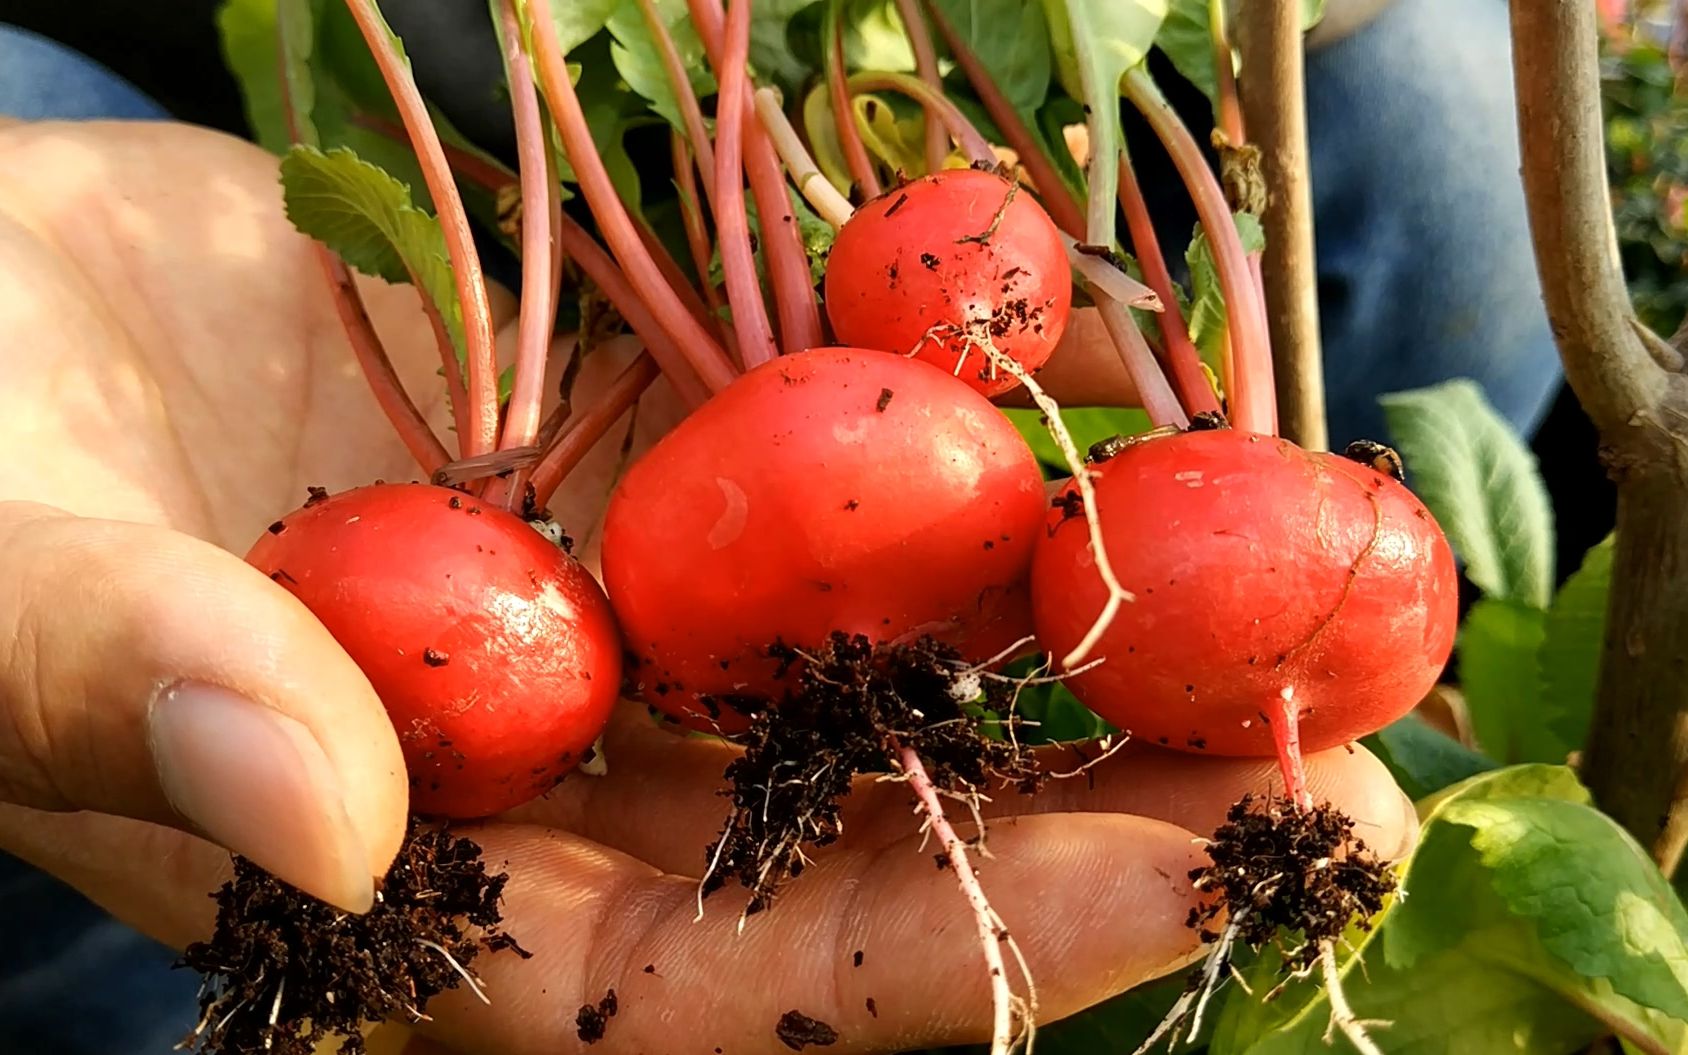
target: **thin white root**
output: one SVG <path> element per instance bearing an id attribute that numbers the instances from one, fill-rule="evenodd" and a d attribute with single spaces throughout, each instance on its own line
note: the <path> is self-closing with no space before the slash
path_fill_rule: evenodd
<path id="1" fill-rule="evenodd" d="M 266 1033 L 264 1040 L 264 1050 L 270 1050 L 273 1044 L 274 1032 L 279 1016 L 279 1012 L 285 987 L 285 976 L 278 983 L 276 991 L 268 1017 L 268 1025 L 269 1029 Z"/>
<path id="2" fill-rule="evenodd" d="M 1102 749 L 1101 753 L 1094 757 L 1084 761 L 1077 767 L 1069 771 L 1049 774 L 1049 778 L 1055 780 L 1071 779 L 1080 776 L 1119 752 L 1131 741 L 1130 733 L 1121 733 L 1116 736 L 1111 735 L 1103 738 L 1099 743 Z"/>
<path id="3" fill-rule="evenodd" d="M 1213 949 L 1203 962 L 1199 985 L 1182 994 L 1155 1029 L 1131 1055 L 1145 1055 L 1164 1037 L 1173 1032 L 1169 1050 L 1177 1046 L 1178 1037 L 1175 1032 L 1188 1017 L 1191 1024 L 1185 1039 L 1194 1039 L 1199 1033 L 1201 1020 L 1211 996 L 1224 983 L 1220 975 L 1230 967 L 1230 952 L 1247 911 L 1243 910 L 1229 919 Z"/>
<path id="4" fill-rule="evenodd" d="M 1035 1029 L 1035 997 L 1022 1001 L 1011 991 L 1001 947 L 1007 943 L 1013 950 L 1029 991 L 1035 994 L 1030 975 L 1011 936 L 986 897 L 968 858 L 965 847 L 946 817 L 938 789 L 933 785 L 918 754 L 912 748 L 902 747 L 898 752 L 899 763 L 926 814 L 926 824 L 937 836 L 962 892 L 973 911 L 982 951 L 988 968 L 993 1007 L 993 1023 L 990 1048 L 991 1055 L 1009 1055 L 1017 1047 L 1021 1034 L 1016 1033 L 1015 1016 L 1018 1007 L 1023 1021 L 1023 1035 L 1029 1037 Z"/>
<path id="5" fill-rule="evenodd" d="M 482 1003 L 490 1006 L 491 1002 L 487 995 L 473 975 L 446 949 L 438 943 L 426 939 L 416 938 L 417 943 L 434 951 L 441 955 L 447 962 L 464 980 L 474 994 Z"/>
<path id="6" fill-rule="evenodd" d="M 1364 1021 L 1357 1018 L 1348 1002 L 1342 984 L 1333 941 L 1324 941 L 1320 948 L 1320 962 L 1327 995 L 1331 1007 L 1329 1024 L 1324 1035 L 1327 1044 L 1331 1042 L 1334 1031 L 1340 1031 L 1361 1055 L 1385 1055 L 1365 1030 L 1367 1026 L 1388 1026 L 1386 1022 Z"/>
<path id="7" fill-rule="evenodd" d="M 1084 252 L 1077 241 L 1063 231 L 1060 236 L 1066 246 L 1069 262 L 1086 280 L 1111 297 L 1131 307 L 1157 312 L 1164 311 L 1164 306 L 1156 292 L 1118 268 L 1109 259 Z"/>
<path id="8" fill-rule="evenodd" d="M 709 865 L 697 886 L 696 900 L 697 910 L 694 919 L 694 923 L 700 922 L 704 919 L 705 911 L 704 902 L 706 889 L 719 864 L 726 842 L 725 832 L 717 844 Z"/>
<path id="9" fill-rule="evenodd" d="M 754 92 L 755 111 L 763 128 L 770 138 L 792 181 L 817 214 L 836 229 L 841 227 L 853 216 L 853 206 L 821 172 L 782 110 L 778 95 L 772 88 L 762 87 Z"/>
<path id="10" fill-rule="evenodd" d="M 1061 666 L 1069 670 L 1083 663 L 1111 624 L 1122 604 L 1136 598 L 1119 583 L 1108 558 L 1100 524 L 1095 492 L 1090 473 L 1061 417 L 1059 404 L 1042 389 L 1018 361 L 996 349 L 986 333 L 983 339 L 973 335 L 968 335 L 997 368 L 1007 372 L 1023 385 L 1046 419 L 1048 430 L 1062 452 L 1084 505 L 1083 513 L 1098 574 L 1108 592 L 1107 599 L 1099 615 L 1085 636 L 1061 661 Z"/>

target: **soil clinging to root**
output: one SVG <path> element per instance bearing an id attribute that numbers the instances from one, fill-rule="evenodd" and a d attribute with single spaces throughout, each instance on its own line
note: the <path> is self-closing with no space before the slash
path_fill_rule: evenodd
<path id="1" fill-rule="evenodd" d="M 1388 866 L 1370 853 L 1363 841 L 1353 837 L 1354 821 L 1328 804 L 1304 811 L 1286 798 L 1246 796 L 1233 805 L 1206 849 L 1212 863 L 1188 873 L 1197 890 L 1212 896 L 1203 908 L 1191 910 L 1187 925 L 1201 930 L 1202 941 L 1212 943 L 1222 936 L 1210 926 L 1221 912 L 1228 912 L 1237 940 L 1257 949 L 1287 934 L 1300 935 L 1300 944 L 1285 950 L 1286 968 L 1307 971 L 1319 960 L 1321 944 L 1340 940 L 1347 927 L 1357 919 L 1362 927 L 1380 911 L 1396 883 Z"/>
<path id="2" fill-rule="evenodd" d="M 966 799 L 996 785 L 1033 793 L 1045 779 L 1014 735 L 1021 722 L 1012 712 L 1014 681 L 983 676 L 953 649 L 926 638 L 909 645 L 874 645 L 866 637 L 836 633 L 814 653 L 781 647 L 775 654 L 800 665 L 795 685 L 777 706 L 757 712 L 748 731 L 733 738 L 746 750 L 726 768 L 734 808 L 719 839 L 706 850 L 705 894 L 721 889 L 734 877 L 750 892 L 746 915 L 767 908 L 782 883 L 804 871 L 806 849 L 828 845 L 840 837 L 842 804 L 858 774 L 897 774 L 897 751 L 910 747 L 922 758 L 935 787 Z M 987 727 L 1002 738 L 985 735 Z"/>
<path id="3" fill-rule="evenodd" d="M 366 1050 L 361 1028 L 384 1020 L 423 1020 L 430 998 L 466 983 L 479 991 L 468 966 L 482 951 L 511 950 L 526 959 L 529 954 L 501 929 L 500 902 L 507 875 L 489 875 L 477 843 L 414 819 L 399 855 L 380 887 L 374 908 L 363 916 L 347 914 L 286 885 L 243 858 L 235 857 L 235 877 L 217 893 L 218 915 L 212 939 L 188 946 L 182 963 L 207 976 L 198 998 L 202 1020 L 181 1046 L 204 1055 L 312 1055 L 324 1038 L 340 1037 L 342 1055 L 360 1055 Z"/>

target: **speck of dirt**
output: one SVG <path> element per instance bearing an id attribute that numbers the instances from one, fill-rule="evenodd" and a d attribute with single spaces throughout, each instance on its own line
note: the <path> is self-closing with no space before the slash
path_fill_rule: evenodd
<path id="1" fill-rule="evenodd" d="M 1095 442 L 1088 449 L 1086 456 L 1086 462 L 1092 464 L 1099 464 L 1112 459 L 1131 446 L 1130 439 L 1121 435 L 1115 435 Z"/>
<path id="2" fill-rule="evenodd" d="M 1084 501 L 1082 495 L 1075 489 L 1064 491 L 1053 498 L 1051 502 L 1052 507 L 1062 511 L 1062 522 L 1084 515 Z"/>
<path id="3" fill-rule="evenodd" d="M 929 252 L 923 252 L 920 256 L 920 262 L 927 270 L 935 270 L 939 266 L 940 260 L 937 256 Z"/>
<path id="4" fill-rule="evenodd" d="M 983 541 L 983 549 L 987 551 L 994 550 L 995 546 L 994 540 L 987 539 Z"/>
<path id="5" fill-rule="evenodd" d="M 898 749 L 911 747 L 920 757 L 936 787 L 962 796 L 982 791 L 992 784 L 1033 793 L 1045 777 L 1005 724 L 999 738 L 984 736 L 964 693 L 954 691 L 967 666 L 956 650 L 927 639 L 904 645 L 874 645 L 867 637 L 834 633 L 824 646 L 811 652 L 777 646 L 770 654 L 788 663 L 803 662 L 779 704 L 753 714 L 750 729 L 731 738 L 745 749 L 724 770 L 733 807 L 719 837 L 703 853 L 710 870 L 703 891 L 713 893 L 735 878 L 749 893 L 745 914 L 766 910 L 783 884 L 803 872 L 805 848 L 830 845 L 840 836 L 842 802 L 857 774 L 895 772 Z M 984 709 L 1012 716 L 1011 683 L 987 682 Z"/>
<path id="6" fill-rule="evenodd" d="M 1196 888 L 1213 898 L 1204 908 L 1192 909 L 1186 921 L 1209 944 L 1220 937 L 1211 925 L 1222 911 L 1234 918 L 1246 908 L 1236 938 L 1256 950 L 1286 934 L 1296 934 L 1299 944 L 1285 951 L 1286 969 L 1307 969 L 1318 959 L 1320 942 L 1338 940 L 1356 917 L 1364 928 L 1396 885 L 1388 866 L 1369 852 L 1363 840 L 1353 837 L 1354 821 L 1328 804 L 1304 811 L 1285 798 L 1245 796 L 1231 807 L 1206 849 L 1211 863 L 1188 873 Z"/>
<path id="7" fill-rule="evenodd" d="M 429 647 L 424 649 L 423 656 L 424 663 L 431 667 L 442 667 L 448 664 L 450 660 L 449 653 Z"/>
<path id="8" fill-rule="evenodd" d="M 861 950 L 856 950 L 853 955 L 853 966 L 859 968 L 863 965 L 864 959 L 864 952 Z"/>
<path id="9" fill-rule="evenodd" d="M 352 916 L 287 886 L 242 857 L 234 857 L 234 877 L 214 895 L 219 910 L 212 938 L 187 947 L 181 962 L 205 976 L 198 999 L 202 1022 L 180 1047 L 207 1055 L 246 1055 L 255 1051 L 282 1055 L 312 1055 L 327 1037 L 339 1038 L 341 1055 L 364 1055 L 362 1026 L 388 1020 L 420 1021 L 433 997 L 465 983 L 458 966 L 467 971 L 480 952 L 512 951 L 525 958 L 530 955 L 500 928 L 500 903 L 507 876 L 489 874 L 477 843 L 413 819 L 394 865 L 383 880 L 373 910 Z"/>
<path id="10" fill-rule="evenodd" d="M 279 520 L 270 524 L 267 529 L 269 533 L 276 535 L 282 534 L 285 529 L 285 524 Z"/>
<path id="11" fill-rule="evenodd" d="M 656 972 L 656 968 L 654 964 L 646 964 L 642 970 L 644 974 L 654 975 Z"/>
<path id="12" fill-rule="evenodd" d="M 454 494 L 448 501 L 448 507 L 454 510 L 462 508 L 463 504 L 462 499 Z"/>
<path id="13" fill-rule="evenodd" d="M 893 390 L 883 387 L 876 403 L 876 411 L 882 413 L 887 409 L 894 395 Z"/>
<path id="14" fill-rule="evenodd" d="M 896 213 L 908 201 L 908 197 L 907 193 L 901 193 L 886 210 L 883 215 L 887 219 Z"/>
<path id="15" fill-rule="evenodd" d="M 846 503 L 844 507 L 846 511 L 854 511 L 858 509 L 860 505 L 859 499 L 851 499 Z"/>
<path id="16" fill-rule="evenodd" d="M 824 1022 L 810 1017 L 796 1010 L 791 1010 L 782 1015 L 775 1027 L 775 1036 L 787 1047 L 794 1051 L 800 1051 L 809 1046 L 830 1046 L 838 1041 L 839 1035 L 836 1029 Z"/>
<path id="17" fill-rule="evenodd" d="M 271 580 L 280 583 L 286 582 L 297 585 L 297 579 L 283 569 L 278 569 L 270 574 Z"/>
<path id="18" fill-rule="evenodd" d="M 877 1019 L 878 1015 L 876 1000 L 872 997 L 867 997 L 865 1003 L 866 1009 L 873 1018 Z"/>
<path id="19" fill-rule="evenodd" d="M 1216 411 L 1205 411 L 1194 414 L 1186 431 L 1207 431 L 1230 428 L 1229 422 L 1224 415 Z"/>
<path id="20" fill-rule="evenodd" d="M 307 486 L 307 498 L 304 504 L 304 508 L 308 508 L 319 503 L 326 501 L 330 496 L 326 488 L 319 486 Z"/>
<path id="21" fill-rule="evenodd" d="M 592 1044 L 604 1038 L 608 1020 L 616 1015 L 618 1010 L 618 1002 L 615 990 L 611 988 L 596 1004 L 586 1004 L 581 1006 L 576 1015 L 577 1036 L 583 1043 Z"/>

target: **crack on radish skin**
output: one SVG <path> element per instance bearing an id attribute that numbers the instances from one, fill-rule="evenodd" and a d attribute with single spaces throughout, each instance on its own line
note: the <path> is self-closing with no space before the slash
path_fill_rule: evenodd
<path id="1" fill-rule="evenodd" d="M 1374 514 L 1372 535 L 1368 542 L 1352 561 L 1346 575 L 1341 594 L 1332 608 L 1302 641 L 1277 657 L 1274 669 L 1281 669 L 1289 659 L 1310 648 L 1316 639 L 1333 623 L 1349 601 L 1358 577 L 1361 564 L 1367 560 L 1376 549 L 1383 534 L 1383 510 L 1377 495 L 1352 478 L 1341 472 L 1334 475 L 1353 481 L 1370 503 Z"/>

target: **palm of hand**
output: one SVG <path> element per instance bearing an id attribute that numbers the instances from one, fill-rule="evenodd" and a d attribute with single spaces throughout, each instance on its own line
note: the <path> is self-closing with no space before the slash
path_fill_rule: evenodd
<path id="1" fill-rule="evenodd" d="M 242 553 L 264 525 L 302 500 L 307 484 L 335 489 L 415 474 L 356 371 L 308 245 L 282 218 L 273 161 L 250 146 L 177 126 L 0 128 L 0 338 L 0 450 L 0 497 L 25 497 L 86 515 L 159 524 Z M 609 735 L 607 778 L 578 778 L 478 835 L 494 864 L 509 861 L 508 926 L 537 958 L 492 957 L 480 964 L 495 1003 L 489 1010 L 462 992 L 436 1002 L 431 1033 L 465 1051 L 548 1052 L 574 1045 L 574 1010 L 615 987 L 622 1006 L 599 1051 L 779 1051 L 773 1024 L 794 1007 L 838 1027 L 843 1051 L 877 1051 L 979 1039 L 989 1001 L 965 904 L 920 847 L 901 786 L 864 784 L 849 807 L 846 841 L 828 850 L 776 907 L 737 930 L 739 902 L 729 887 L 696 923 L 696 879 L 726 806 L 716 795 L 728 747 L 664 735 L 632 713 L 620 717 Z M 1183 874 L 1199 860 L 1191 833 L 1209 830 L 1241 791 L 1268 786 L 1268 763 L 1125 751 L 1084 781 L 1066 781 L 1035 800 L 996 802 L 985 885 L 1030 957 L 1046 1019 L 1068 1013 L 1174 967 L 1200 952 L 1182 920 L 1192 897 Z M 92 814 L 57 815 L 0 807 L 0 841 L 45 864 L 142 928 L 177 943 L 200 936 L 227 854 L 174 830 Z M 1310 761 L 1315 786 L 1361 820 L 1368 841 L 1383 853 L 1402 847 L 1410 827 L 1397 793 L 1370 755 L 1338 751 Z M 366 300 L 407 387 L 443 436 L 445 407 L 430 333 L 411 290 L 364 284 Z M 554 510 L 576 533 L 595 520 L 618 454 L 619 429 L 571 481 Z M 634 350 L 624 345 L 588 361 L 579 398 L 586 400 Z M 638 416 L 641 445 L 674 419 L 674 409 L 658 390 Z M 138 872 L 126 863 L 138 856 L 166 864 Z"/>

